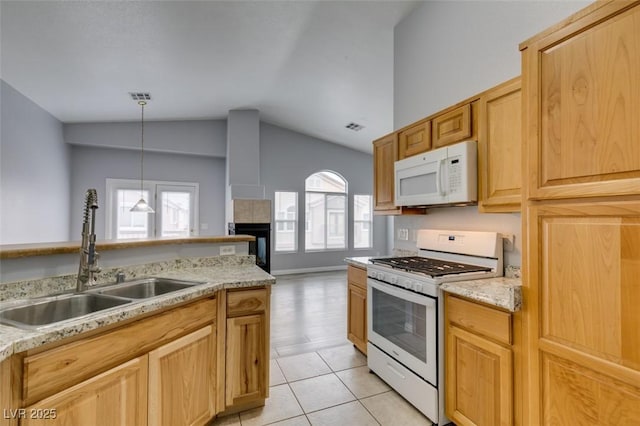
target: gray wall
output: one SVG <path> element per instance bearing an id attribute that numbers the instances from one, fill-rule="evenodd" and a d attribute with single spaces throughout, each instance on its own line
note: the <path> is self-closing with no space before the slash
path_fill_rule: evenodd
<path id="1" fill-rule="evenodd" d="M 140 161 L 139 153 L 129 150 L 80 146 L 73 146 L 71 152 L 72 171 L 71 176 L 71 204 L 70 221 L 71 234 L 64 239 L 80 240 L 84 195 L 87 188 L 97 188 L 99 203 L 102 208 L 97 213 L 96 232 L 98 239 L 104 239 L 105 231 L 105 217 L 106 178 L 131 179 L 139 179 Z M 145 180 L 153 180 L 195 182 L 199 183 L 200 204 L 199 209 L 199 222 L 208 224 L 208 230 L 200 230 L 200 235 L 224 235 L 224 196 L 225 158 L 145 152 Z"/>
<path id="2" fill-rule="evenodd" d="M 145 120 L 145 151 L 211 156 L 224 158 L 226 154 L 226 120 L 193 120 L 154 122 Z M 92 123 L 64 124 L 64 131 L 65 142 L 70 144 L 127 149 L 140 149 L 141 137 L 141 129 L 140 122 L 113 122 L 111 123 Z"/>
<path id="3" fill-rule="evenodd" d="M 69 232 L 69 150 L 63 139 L 63 126 L 58 120 L 6 83 L 0 80 L 0 125 L 1 129 L 0 146 L 0 244 L 67 241 Z"/>
<path id="4" fill-rule="evenodd" d="M 528 1 L 430 1 L 423 4 L 396 26 L 394 45 L 394 127 L 399 128 L 520 74 L 520 55 L 518 44 L 538 32 L 570 15 L 591 2 L 565 1 L 532 2 Z M 515 250 L 505 253 L 505 264 L 521 265 L 521 214 L 479 214 L 476 207 L 452 208 L 431 209 L 427 215 L 414 217 L 403 216 L 394 218 L 394 237 L 397 238 L 397 230 L 404 227 L 413 230 L 423 228 L 473 230 L 493 230 L 515 235 Z M 388 247 L 415 249 L 415 241 L 400 241 L 396 239 Z"/>
<path id="5" fill-rule="evenodd" d="M 352 215 L 353 211 L 353 194 L 372 194 L 373 182 L 372 156 L 312 137 L 262 122 L 260 126 L 260 159 L 261 183 L 265 186 L 266 198 L 274 200 L 274 191 L 298 191 L 298 252 L 291 254 L 277 254 L 272 252 L 272 271 L 339 266 L 344 265 L 343 258 L 355 256 L 382 255 L 386 254 L 386 219 L 379 216 L 374 216 L 374 248 L 370 250 L 345 250 L 316 253 L 304 253 L 304 205 L 305 179 L 313 173 L 324 170 L 332 170 L 343 176 L 348 182 L 349 201 L 348 206 L 348 245 L 352 247 L 353 239 Z"/>

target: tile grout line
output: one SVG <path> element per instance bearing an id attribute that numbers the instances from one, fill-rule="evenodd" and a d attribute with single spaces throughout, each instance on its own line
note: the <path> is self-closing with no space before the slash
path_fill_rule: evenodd
<path id="1" fill-rule="evenodd" d="M 338 375 L 334 373 L 336 376 L 347 389 L 351 392 L 355 399 L 365 410 L 370 415 L 378 425 L 381 425 L 380 421 L 374 416 L 361 401 L 351 390 L 348 386 Z M 371 395 L 366 398 L 371 397 L 376 395 Z M 351 369 L 356 368 L 360 368 L 358 367 L 354 367 Z M 342 370 L 340 371 L 344 371 L 346 370 Z M 381 394 L 385 392 L 380 393 Z M 380 394 L 375 394 L 378 395 Z"/>

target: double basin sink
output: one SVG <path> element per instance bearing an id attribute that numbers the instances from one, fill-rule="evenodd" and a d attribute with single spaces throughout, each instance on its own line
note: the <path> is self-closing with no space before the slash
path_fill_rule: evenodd
<path id="1" fill-rule="evenodd" d="M 24 305 L 8 307 L 0 310 L 0 323 L 26 329 L 34 329 L 63 321 L 80 317 L 111 308 L 185 289 L 204 282 L 162 278 L 145 278 L 119 284 L 105 286 L 89 289 L 81 293 L 66 294 L 35 299 Z"/>

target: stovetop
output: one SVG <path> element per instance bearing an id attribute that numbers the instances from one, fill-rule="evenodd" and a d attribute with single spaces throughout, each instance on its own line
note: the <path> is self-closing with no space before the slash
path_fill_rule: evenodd
<path id="1" fill-rule="evenodd" d="M 489 272 L 492 268 L 475 265 L 471 265 L 453 261 L 448 261 L 418 256 L 410 256 L 406 257 L 378 258 L 369 260 L 376 265 L 382 265 L 409 272 L 420 273 L 434 277 L 439 277 L 447 275 L 476 272 Z"/>

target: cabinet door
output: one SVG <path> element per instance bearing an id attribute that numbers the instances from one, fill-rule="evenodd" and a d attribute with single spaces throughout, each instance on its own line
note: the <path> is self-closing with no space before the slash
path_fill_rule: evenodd
<path id="1" fill-rule="evenodd" d="M 267 398 L 268 384 L 268 365 L 269 359 L 266 318 L 264 314 L 252 315 L 227 319 L 226 375 L 226 405 L 242 404 Z"/>
<path id="2" fill-rule="evenodd" d="M 417 124 L 399 133 L 398 150 L 398 160 L 402 159 L 425 152 L 431 149 L 431 121 L 426 121 Z"/>
<path id="3" fill-rule="evenodd" d="M 480 183 L 480 195 L 479 210 L 483 212 L 520 212 L 521 194 L 522 166 L 521 148 L 522 136 L 521 118 L 522 114 L 521 101 L 520 78 L 512 80 L 489 91 L 482 96 L 479 107 L 478 164 Z"/>
<path id="4" fill-rule="evenodd" d="M 396 209 L 394 202 L 394 163 L 397 157 L 397 139 L 395 134 L 393 134 L 373 142 L 374 183 L 374 210 L 378 211 L 391 210 Z"/>
<path id="5" fill-rule="evenodd" d="M 32 405 L 26 408 L 25 418 L 21 420 L 21 425 L 71 425 L 84 426 L 88 425 L 101 426 L 138 426 L 147 424 L 147 370 L 148 360 L 146 355 L 132 360 Z"/>
<path id="6" fill-rule="evenodd" d="M 204 425 L 215 415 L 215 335 L 214 328 L 209 325 L 159 348 L 149 353 L 149 425 Z"/>
<path id="7" fill-rule="evenodd" d="M 366 299 L 367 295 L 366 290 L 349 282 L 348 285 L 348 339 L 362 352 L 366 355 L 367 335 L 366 304 Z"/>
<path id="8" fill-rule="evenodd" d="M 532 93 L 527 98 L 525 122 L 529 168 L 527 175 L 529 180 L 528 199 L 537 199 L 585 197 L 640 194 L 640 76 L 640 7 L 637 2 L 621 2 L 612 2 L 548 35 L 533 42 L 523 50 L 523 93 Z"/>
<path id="9" fill-rule="evenodd" d="M 620 201 L 616 202 L 581 203 L 529 206 L 528 212 L 527 274 L 524 278 L 529 285 L 528 299 L 530 347 L 527 353 L 530 358 L 532 384 L 528 385 L 531 424 L 590 424 L 607 425 L 640 424 L 640 316 L 638 312 L 640 301 L 640 201 Z"/>
<path id="10" fill-rule="evenodd" d="M 433 119 L 433 147 L 438 148 L 456 142 L 462 141 L 470 137 L 472 133 L 471 112 L 471 105 L 467 104 L 439 116 Z"/>
<path id="11" fill-rule="evenodd" d="M 455 326 L 449 325 L 447 332 L 446 399 L 447 415 L 458 425 L 505 426 L 513 424 L 513 385 L 512 354 L 510 349 L 492 342 Z"/>

